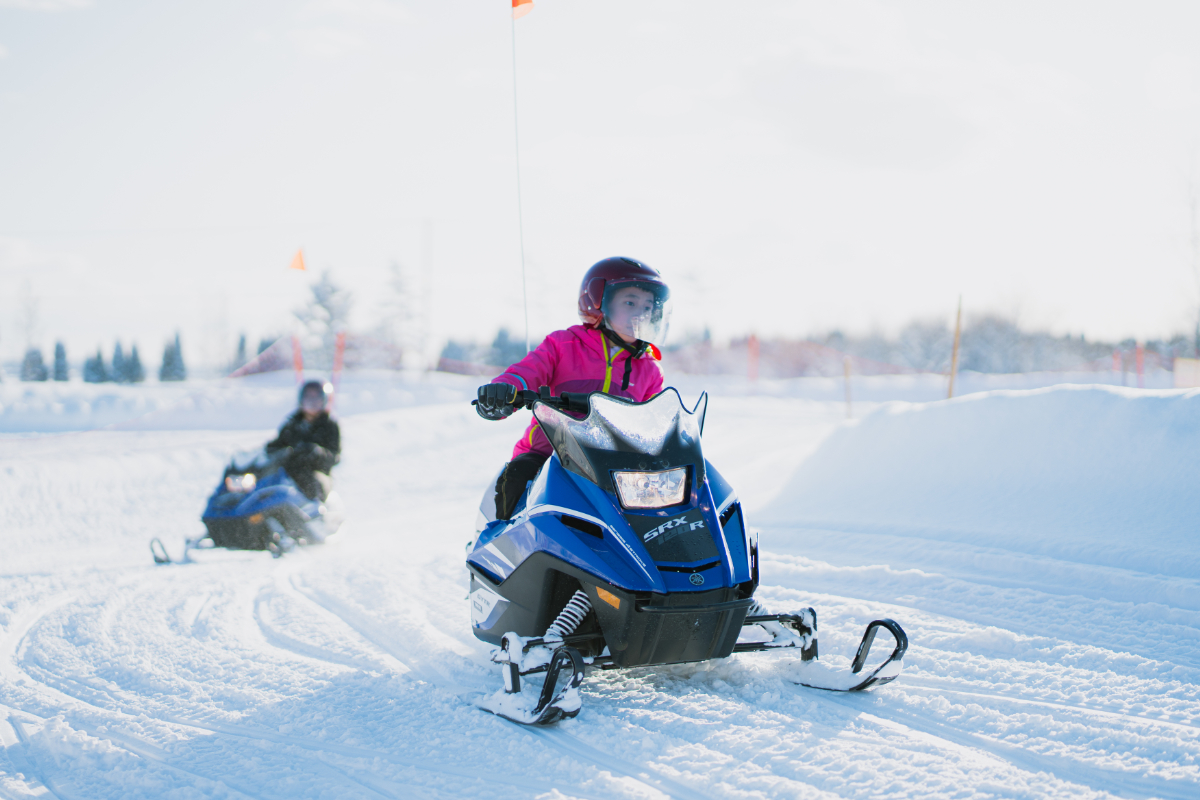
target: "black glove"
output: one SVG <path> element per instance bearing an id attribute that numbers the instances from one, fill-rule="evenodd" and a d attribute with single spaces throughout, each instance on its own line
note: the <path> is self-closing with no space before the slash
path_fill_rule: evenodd
<path id="1" fill-rule="evenodd" d="M 506 418 L 515 411 L 513 403 L 516 399 L 516 388 L 510 384 L 500 383 L 491 383 L 486 385 L 479 387 L 476 405 L 477 413 L 485 419 L 496 421 Z"/>

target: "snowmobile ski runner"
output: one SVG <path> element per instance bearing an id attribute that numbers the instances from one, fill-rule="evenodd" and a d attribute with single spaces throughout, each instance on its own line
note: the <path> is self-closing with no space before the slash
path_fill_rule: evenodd
<path id="1" fill-rule="evenodd" d="M 834 691 L 859 691 L 890 682 L 899 674 L 908 639 L 900 625 L 889 618 L 870 622 L 848 672 L 818 666 L 817 615 L 811 607 L 791 614 L 770 614 L 753 596 L 759 582 L 757 539 L 747 535 L 741 506 L 732 488 L 702 454 L 700 441 L 707 404 L 707 394 L 689 412 L 675 388 L 640 403 L 600 393 L 551 395 L 548 388 L 517 392 L 516 406 L 531 408 L 554 450 L 507 521 L 495 519 L 491 490 L 484 495 L 468 562 L 473 633 L 497 647 L 491 659 L 500 666 L 505 687 L 478 703 L 486 710 L 521 724 L 544 725 L 577 715 L 582 707 L 579 689 L 588 668 L 608 669 L 699 662 L 747 652 L 797 652 L 801 665 L 794 683 Z M 867 667 L 878 631 L 890 633 L 896 644 L 882 663 Z M 524 692 L 532 683 L 521 678 L 544 673 L 540 692 Z"/>

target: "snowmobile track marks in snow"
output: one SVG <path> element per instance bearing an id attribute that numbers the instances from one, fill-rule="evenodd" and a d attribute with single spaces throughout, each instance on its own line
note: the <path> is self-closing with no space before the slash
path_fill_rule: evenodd
<path id="1" fill-rule="evenodd" d="M 1123 795 L 1144 798 L 1166 798 L 1170 800 L 1195 800 L 1197 789 L 1195 784 L 1188 786 L 1165 782 L 1150 776 L 1121 773 L 1091 766 L 1067 757 L 1042 755 L 1019 746 L 998 740 L 984 734 L 955 728 L 943 722 L 895 708 L 870 712 L 852 706 L 853 698 L 835 695 L 830 698 L 843 707 L 859 712 L 857 718 L 877 726 L 910 729 L 940 740 L 944 746 L 953 750 L 962 748 L 1003 762 L 1018 770 L 1030 773 L 1045 773 L 1067 783 L 1081 784 L 1098 793 L 1111 792 L 1116 786 Z"/>
<path id="2" fill-rule="evenodd" d="M 1115 723 L 1126 725 L 1141 725 L 1149 727 L 1172 727 L 1191 735 L 1200 737 L 1200 725 L 1153 717 L 1095 708 L 1087 706 L 1012 696 L 996 692 L 986 692 L 975 690 L 966 690 L 906 681 L 904 688 L 970 697 L 1019 705 L 1023 705 L 1107 718 Z"/>
<path id="3" fill-rule="evenodd" d="M 303 595 L 291 590 L 279 591 L 280 587 L 278 582 L 273 586 L 262 586 L 254 601 L 254 616 L 260 630 L 268 644 L 276 649 L 299 658 L 317 660 L 334 666 L 369 672 L 378 669 L 378 664 L 374 663 L 366 652 L 370 647 L 370 643 L 363 640 L 360 644 L 365 654 L 361 657 L 334 652 L 326 648 L 298 639 L 284 631 L 272 609 L 273 601 L 280 600 L 297 604 L 302 603 L 309 613 L 315 613 L 328 620 L 335 620 L 343 627 L 349 628 L 341 619 Z"/>
<path id="4" fill-rule="evenodd" d="M 346 602 L 318 589 L 297 586 L 294 576 L 290 583 L 298 594 L 327 613 L 332 615 L 380 651 L 392 657 L 408 671 L 421 680 L 457 695 L 467 694 L 479 691 L 478 689 L 460 684 L 440 669 L 413 653 L 411 649 L 402 645 L 386 632 L 379 629 L 379 624 L 360 611 L 353 608 Z"/>
<path id="5" fill-rule="evenodd" d="M 386 636 L 376 629 L 376 624 L 342 602 L 317 589 L 297 586 L 297 576 L 293 575 L 286 583 L 300 597 L 357 633 L 375 647 L 394 658 L 423 680 L 462 698 L 484 691 L 455 683 L 439 671 L 432 675 L 421 669 L 419 662 L 414 663 L 408 650 L 397 646 L 390 636 Z M 710 796 L 663 777 L 650 774 L 648 770 L 598 750 L 565 731 L 532 729 L 520 725 L 520 729 L 535 735 L 572 759 L 605 771 L 631 779 L 651 790 L 664 792 L 671 798 L 695 798 L 709 800 Z M 612 795 L 592 795 L 581 793 L 578 788 L 572 788 L 572 794 L 583 797 L 591 796 L 608 798 Z"/>
<path id="6" fill-rule="evenodd" d="M 62 713 L 71 728 L 105 741 L 142 759 L 215 785 L 223 784 L 242 797 L 257 798 L 257 794 L 245 787 L 238 788 L 225 777 L 210 774 L 176 763 L 165 750 L 153 743 L 125 731 L 113 730 L 114 723 L 140 722 L 139 716 L 116 708 L 106 707 L 67 691 L 67 683 L 89 693 L 95 693 L 95 688 L 61 676 L 57 685 L 40 680 L 19 664 L 15 656 L 25 638 L 47 617 L 76 599 L 76 595 L 68 593 L 55 597 L 18 616 L 10 628 L 11 633 L 0 644 L 0 670 L 7 670 L 11 666 L 12 673 L 4 677 L 23 677 L 43 704 Z M 163 719 L 168 725 L 181 726 L 211 733 L 205 726 Z M 85 722 L 73 711 L 89 711 L 103 722 Z M 101 615 L 101 619 L 113 619 L 113 609 L 106 606 Z M 132 601 L 126 595 L 118 605 L 123 607 Z M 113 644 L 104 627 L 101 632 L 108 644 Z M 44 721 L 42 716 L 22 710 L 22 713 Z M 344 777 L 360 783 L 354 778 L 324 764 Z M 21 739 L 29 752 L 28 736 Z M 363 784 L 364 788 L 378 794 L 376 790 Z M 27 757 L 33 760 L 31 751 Z M 109 698 L 116 705 L 116 700 Z"/>
<path id="7" fill-rule="evenodd" d="M 35 779 L 47 792 L 59 800 L 65 800 L 52 781 L 39 766 L 33 753 L 29 737 L 24 728 L 23 723 L 10 715 L 9 722 L 17 738 L 25 763 Z"/>
<path id="8" fill-rule="evenodd" d="M 175 724 L 230 737 L 297 747 L 318 753 L 336 754 L 344 757 L 373 761 L 377 760 L 434 774 L 451 774 L 462 778 L 509 786 L 519 789 L 532 789 L 539 792 L 549 792 L 556 788 L 552 783 L 529 780 L 517 780 L 496 775 L 480 776 L 477 771 L 446 764 L 431 765 L 427 760 L 403 757 L 390 752 L 380 751 L 327 741 L 289 735 L 263 729 L 227 724 L 208 724 L 173 718 L 164 718 Z M 596 800 L 612 800 L 612 794 L 590 792 L 573 789 L 571 795 Z M 433 791 L 424 786 L 414 786 L 421 792 Z"/>
<path id="9" fill-rule="evenodd" d="M 709 795 L 665 777 L 653 774 L 648 768 L 641 768 L 620 758 L 600 751 L 573 735 L 557 727 L 522 726 L 518 729 L 527 732 L 550 744 L 572 758 L 589 763 L 596 767 L 620 774 L 632 779 L 648 787 L 665 793 L 674 800 L 689 800 L 694 797 L 703 800 L 714 800 Z"/>

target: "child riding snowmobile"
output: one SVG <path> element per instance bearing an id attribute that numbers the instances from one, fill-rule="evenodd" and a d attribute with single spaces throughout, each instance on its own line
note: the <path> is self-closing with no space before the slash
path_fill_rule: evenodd
<path id="1" fill-rule="evenodd" d="M 212 547 L 245 550 L 266 550 L 278 557 L 299 544 L 321 544 L 339 530 L 343 520 L 340 498 L 333 489 L 329 472 L 340 458 L 340 433 L 337 423 L 330 419 L 327 408 L 333 389 L 329 384 L 311 380 L 302 387 L 299 396 L 300 408 L 283 424 L 277 437 L 260 450 L 236 455 L 226 467 L 202 514 L 206 535 L 187 539 L 181 563 L 189 562 L 191 550 Z M 160 539 L 150 541 L 155 563 L 173 563 Z"/>
<path id="2" fill-rule="evenodd" d="M 702 661 L 736 653 L 792 648 L 804 663 L 817 659 L 817 614 L 811 607 L 792 614 L 770 614 L 752 597 L 758 584 L 758 542 L 747 534 L 741 507 L 732 488 L 702 455 L 701 442 L 707 397 L 688 410 L 675 389 L 663 389 L 656 361 L 641 360 L 666 331 L 669 291 L 657 272 L 631 259 L 607 259 L 591 269 L 581 285 L 580 311 L 586 325 L 549 335 L 539 348 L 478 392 L 477 411 L 486 419 L 502 419 L 520 407 L 532 408 L 534 419 L 497 483 L 494 499 L 485 494 L 477 535 L 467 559 L 473 631 L 478 638 L 499 646 L 491 658 L 502 667 L 505 688 L 480 703 L 487 710 L 522 724 L 547 724 L 578 714 L 585 667 L 616 668 Z M 855 692 L 896 678 L 908 640 L 898 623 L 878 619 L 869 625 L 849 671 L 841 674 L 808 665 L 795 682 L 820 688 Z M 896 643 L 888 658 L 864 672 L 874 637 L 881 628 L 891 633 Z M 523 694 L 521 677 L 544 672 L 543 686 L 536 696 Z M 622 353 L 610 348 L 609 331 L 631 348 L 622 370 L 612 369 Z M 602 345 L 603 362 L 586 358 L 588 337 Z M 539 388 L 515 388 L 514 380 L 524 385 L 534 380 Z"/>

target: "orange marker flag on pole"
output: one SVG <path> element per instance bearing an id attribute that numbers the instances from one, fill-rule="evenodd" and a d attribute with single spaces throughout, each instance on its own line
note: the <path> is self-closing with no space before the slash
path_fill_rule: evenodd
<path id="1" fill-rule="evenodd" d="M 302 250 L 298 250 L 289 267 L 291 269 L 302 271 L 306 271 L 306 268 L 303 257 Z"/>
<path id="2" fill-rule="evenodd" d="M 512 0 L 513 15 L 513 19 L 518 19 L 532 11 L 534 6 L 533 0 Z"/>

